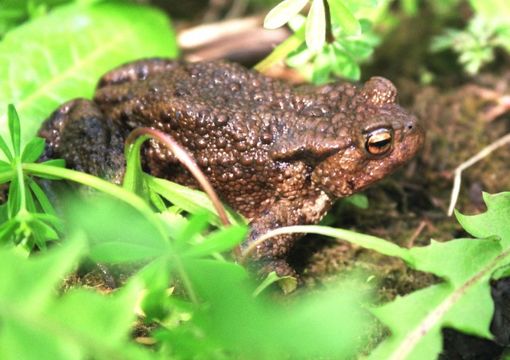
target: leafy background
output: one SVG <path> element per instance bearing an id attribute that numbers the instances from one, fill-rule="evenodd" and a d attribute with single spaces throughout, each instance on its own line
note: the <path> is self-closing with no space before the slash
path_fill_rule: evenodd
<path id="1" fill-rule="evenodd" d="M 6 110 L 9 103 L 15 104 L 23 122 L 23 141 L 25 142 L 35 135 L 42 119 L 46 118 L 54 109 L 67 100 L 79 97 L 91 98 L 98 78 L 107 71 L 118 65 L 133 59 L 148 57 L 175 57 L 178 53 L 175 37 L 169 19 L 161 12 L 153 8 L 125 3 L 106 3 L 90 5 L 69 5 L 57 8 L 44 16 L 37 17 L 8 32 L 0 43 L 0 110 L 0 125 L 3 132 L 6 128 Z"/>

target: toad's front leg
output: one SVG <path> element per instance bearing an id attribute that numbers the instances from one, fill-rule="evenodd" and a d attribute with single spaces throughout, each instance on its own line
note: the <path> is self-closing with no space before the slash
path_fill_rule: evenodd
<path id="1" fill-rule="evenodd" d="M 318 191 L 313 193 L 309 197 L 292 199 L 280 199 L 251 222 L 250 226 L 251 230 L 248 240 L 242 245 L 243 254 L 247 256 L 249 261 L 257 268 L 260 274 L 267 274 L 273 270 L 280 276 L 286 276 L 288 275 L 296 277 L 296 271 L 286 262 L 286 257 L 296 240 L 303 236 L 302 234 L 286 234 L 276 236 L 261 242 L 257 241 L 261 236 L 271 230 L 286 226 L 317 224 L 330 208 L 332 204 L 331 198 L 324 191 Z"/>

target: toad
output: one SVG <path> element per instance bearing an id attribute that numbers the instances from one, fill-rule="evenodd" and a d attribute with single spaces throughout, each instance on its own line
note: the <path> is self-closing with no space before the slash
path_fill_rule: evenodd
<path id="1" fill-rule="evenodd" d="M 360 87 L 346 82 L 317 86 L 293 86 L 225 61 L 186 63 L 164 59 L 147 59 L 126 64 L 107 73 L 99 81 L 93 100 L 76 99 L 63 104 L 43 124 L 39 134 L 47 140 L 46 157 L 65 159 L 69 167 L 96 175 L 117 183 L 122 181 L 125 163 L 123 156 L 124 139 L 136 127 L 150 127 L 167 133 L 189 151 L 223 200 L 250 220 L 251 231 L 245 247 L 270 229 L 290 225 L 318 223 L 336 199 L 348 196 L 383 178 L 415 155 L 423 143 L 424 134 L 415 117 L 396 104 L 397 90 L 390 81 L 381 77 L 373 77 Z M 150 174 L 193 187 L 197 186 L 195 180 L 178 162 L 168 149 L 152 140 L 142 154 L 144 167 Z M 252 258 L 264 264 L 265 271 L 276 270 L 279 275 L 295 274 L 284 258 L 298 236 L 282 235 L 257 245 Z"/>

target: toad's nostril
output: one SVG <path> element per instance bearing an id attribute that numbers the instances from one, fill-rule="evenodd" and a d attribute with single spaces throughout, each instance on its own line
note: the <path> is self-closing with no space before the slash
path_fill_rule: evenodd
<path id="1" fill-rule="evenodd" d="M 417 128 L 419 128 L 418 119 L 414 116 L 411 115 L 410 117 L 406 119 L 404 123 L 405 129 L 407 131 L 413 131 Z"/>

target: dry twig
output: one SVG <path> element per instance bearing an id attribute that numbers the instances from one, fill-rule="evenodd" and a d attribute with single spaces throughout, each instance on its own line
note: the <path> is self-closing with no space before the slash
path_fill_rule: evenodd
<path id="1" fill-rule="evenodd" d="M 448 216 L 452 215 L 457 201 L 460 190 L 461 182 L 461 177 L 462 171 L 470 167 L 479 161 L 486 157 L 495 150 L 507 144 L 510 144 L 510 133 L 509 133 L 481 150 L 481 151 L 466 161 L 461 164 L 455 169 L 454 174 L 455 174 L 454 183 L 452 190 L 450 203 L 448 211 Z"/>

